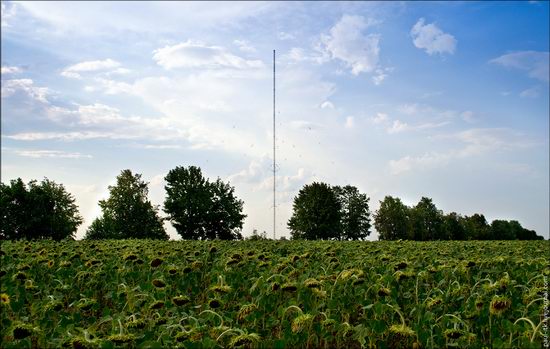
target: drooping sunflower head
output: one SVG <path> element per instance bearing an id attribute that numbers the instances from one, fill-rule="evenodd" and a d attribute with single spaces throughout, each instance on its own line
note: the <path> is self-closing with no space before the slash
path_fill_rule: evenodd
<path id="1" fill-rule="evenodd" d="M 178 306 L 182 306 L 190 302 L 190 301 L 189 297 L 182 295 L 171 298 L 173 302 L 173 303 L 177 305 Z"/>
<path id="2" fill-rule="evenodd" d="M 398 325 L 392 325 L 389 330 L 389 346 L 393 348 L 411 348 L 416 337 L 416 333 L 409 327 L 405 325 L 402 324 Z"/>
<path id="3" fill-rule="evenodd" d="M 500 315 L 504 312 L 509 308 L 511 304 L 511 300 L 509 298 L 502 296 L 494 296 L 490 304 L 490 313 L 494 315 Z"/>
<path id="4" fill-rule="evenodd" d="M 246 347 L 250 347 L 259 343 L 261 339 L 260 335 L 255 333 L 244 333 L 237 336 L 233 337 L 229 345 L 230 348 Z"/>
<path id="5" fill-rule="evenodd" d="M 210 308 L 215 309 L 221 307 L 222 303 L 219 299 L 214 299 L 216 298 L 212 299 L 211 299 L 208 304 Z"/>
<path id="6" fill-rule="evenodd" d="M 157 288 L 163 288 L 167 285 L 166 284 L 163 280 L 159 279 L 154 279 L 153 281 L 152 279 L 152 284 Z"/>
<path id="7" fill-rule="evenodd" d="M 120 345 L 125 343 L 129 343 L 135 340 L 135 336 L 131 334 L 116 334 L 108 337 L 106 338 L 110 341 Z"/>
<path id="8" fill-rule="evenodd" d="M 150 266 L 153 268 L 155 268 L 159 266 L 163 263 L 163 260 L 160 258 L 156 258 L 154 259 L 150 262 Z"/>
<path id="9" fill-rule="evenodd" d="M 12 327 L 12 335 L 15 340 L 20 340 L 28 337 L 32 335 L 34 331 L 33 327 L 29 324 L 24 323 L 20 322 L 16 322 Z"/>
<path id="10" fill-rule="evenodd" d="M 150 309 L 159 309 L 163 308 L 165 304 L 164 301 L 158 300 L 157 300 L 150 305 Z"/>
<path id="11" fill-rule="evenodd" d="M 244 320 L 249 314 L 258 309 L 257 305 L 253 303 L 251 304 L 247 304 L 242 306 L 239 311 L 237 315 L 237 319 L 240 321 Z"/>
<path id="12" fill-rule="evenodd" d="M 289 292 L 293 292 L 297 291 L 297 286 L 293 283 L 286 283 L 282 285 L 282 290 L 285 291 Z"/>
<path id="13" fill-rule="evenodd" d="M 226 294 L 232 291 L 232 289 L 230 286 L 226 285 L 215 285 L 210 288 L 211 291 L 222 294 Z"/>
<path id="14" fill-rule="evenodd" d="M 1 294 L 0 295 L 0 303 L 2 306 L 6 306 L 10 304 L 10 298 L 8 294 L 4 293 L 3 293 Z"/>
<path id="15" fill-rule="evenodd" d="M 296 333 L 301 332 L 304 328 L 308 327 L 311 323 L 314 317 L 310 314 L 302 314 L 293 319 L 291 327 L 293 332 Z"/>
<path id="16" fill-rule="evenodd" d="M 304 285 L 308 288 L 312 289 L 315 288 L 320 288 L 322 284 L 317 280 L 313 278 L 308 278 L 308 279 L 304 281 Z"/>

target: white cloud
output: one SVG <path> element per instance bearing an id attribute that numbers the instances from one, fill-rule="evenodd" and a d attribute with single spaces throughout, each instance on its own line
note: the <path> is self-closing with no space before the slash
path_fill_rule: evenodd
<path id="1" fill-rule="evenodd" d="M 98 139 L 103 138 L 117 138 L 113 133 L 97 132 L 24 132 L 11 135 L 3 136 L 10 139 L 25 141 L 55 140 L 71 141 L 78 140 Z"/>
<path id="2" fill-rule="evenodd" d="M 153 51 L 153 59 L 161 66 L 166 69 L 183 68 L 196 68 L 200 67 L 207 68 L 234 68 L 238 69 L 253 68 L 260 68 L 264 66 L 261 60 L 246 60 L 229 52 L 225 48 L 218 46 L 208 46 L 198 41 L 189 40 L 185 42 L 170 46 L 166 46 Z"/>
<path id="3" fill-rule="evenodd" d="M 421 106 L 415 103 L 411 103 L 413 104 L 404 104 L 398 107 L 398 111 L 404 114 L 411 115 L 418 113 L 422 108 Z"/>
<path id="4" fill-rule="evenodd" d="M 384 113 L 377 113 L 375 117 L 370 118 L 371 122 L 375 124 L 381 124 L 386 123 L 387 120 L 388 122 L 388 115 Z"/>
<path id="5" fill-rule="evenodd" d="M 354 121 L 354 117 L 352 116 L 348 116 L 347 118 L 346 116 L 345 128 L 346 128 L 350 129 L 354 127 L 355 123 Z"/>
<path id="6" fill-rule="evenodd" d="M 233 41 L 233 42 L 241 51 L 249 53 L 253 53 L 257 52 L 256 48 L 251 45 L 247 40 L 237 40 L 239 39 Z"/>
<path id="7" fill-rule="evenodd" d="M 207 2 L 172 2 L 168 1 L 150 2 L 136 2 L 129 11 L 126 3 L 117 2 L 67 2 L 61 6 L 55 2 L 33 2 L 23 1 L 17 4 L 36 19 L 47 23 L 63 34 L 97 36 L 98 33 L 116 35 L 129 32 L 142 33 L 170 33 L 178 35 L 197 29 L 208 30 L 214 27 L 218 30 L 221 26 L 239 22 L 247 18 L 257 16 L 281 5 L 268 2 L 221 2 L 214 4 Z"/>
<path id="8" fill-rule="evenodd" d="M 351 68 L 352 74 L 357 75 L 364 72 L 369 73 L 375 70 L 378 66 L 380 47 L 379 49 L 380 34 L 363 34 L 363 31 L 373 24 L 372 20 L 367 21 L 361 16 L 356 16 L 344 15 L 330 30 L 328 35 L 321 35 L 321 41 L 324 46 L 323 49 L 329 54 L 331 58 L 341 60 L 347 67 Z"/>
<path id="9" fill-rule="evenodd" d="M 406 156 L 397 160 L 389 160 L 390 173 L 394 175 L 400 174 L 411 170 L 416 167 L 427 168 L 431 168 L 443 165 L 447 163 L 450 160 L 451 156 L 447 154 L 443 154 L 433 152 L 427 153 L 419 157 Z"/>
<path id="10" fill-rule="evenodd" d="M 21 72 L 21 70 L 19 67 L 13 66 L 2 66 L 1 69 L 1 74 L 3 75 L 12 74 L 16 74 Z"/>
<path id="11" fill-rule="evenodd" d="M 16 7 L 14 3 L 1 1 L 1 27 L 3 28 L 7 28 L 11 26 L 9 22 L 16 14 Z"/>
<path id="12" fill-rule="evenodd" d="M 334 106 L 332 102 L 328 101 L 324 101 L 320 106 L 321 109 L 334 109 Z"/>
<path id="13" fill-rule="evenodd" d="M 537 86 L 536 86 L 525 90 L 520 93 L 520 97 L 527 98 L 536 98 L 539 96 L 540 92 L 539 93 L 540 88 Z"/>
<path id="14" fill-rule="evenodd" d="M 468 110 L 461 113 L 460 115 L 463 120 L 468 123 L 475 123 L 477 120 L 473 112 Z"/>
<path id="15" fill-rule="evenodd" d="M 452 54 L 455 52 L 457 41 L 453 35 L 444 32 L 433 23 L 429 24 L 425 24 L 425 18 L 420 18 L 410 31 L 415 46 L 420 49 L 424 49 L 429 55 L 436 53 L 442 54 L 447 53 Z"/>
<path id="16" fill-rule="evenodd" d="M 394 134 L 402 132 L 407 130 L 410 128 L 407 123 L 402 122 L 399 120 L 394 120 L 392 125 L 386 129 L 387 133 L 390 134 Z"/>
<path id="17" fill-rule="evenodd" d="M 454 139 L 460 142 L 461 147 L 444 153 L 430 152 L 418 157 L 408 155 L 396 160 L 389 160 L 390 172 L 395 175 L 410 171 L 416 168 L 433 168 L 445 165 L 450 161 L 460 159 L 472 157 L 499 151 L 508 151 L 514 149 L 522 149 L 532 147 L 540 144 L 535 141 L 529 140 L 523 135 L 510 129 L 500 128 L 488 128 L 486 129 L 471 129 L 446 136 L 436 138 Z"/>
<path id="18" fill-rule="evenodd" d="M 9 80 L 3 80 L 2 83 L 1 92 L 2 98 L 6 98 L 11 96 L 20 91 L 26 94 L 34 100 L 44 103 L 49 103 L 47 99 L 49 93 L 49 89 L 44 87 L 35 87 L 32 79 L 13 79 Z"/>
<path id="19" fill-rule="evenodd" d="M 270 174 L 273 169 L 272 158 L 266 155 L 265 155 L 257 159 L 255 159 L 250 162 L 247 168 L 244 169 L 237 173 L 228 176 L 227 180 L 233 183 L 255 183 L 257 184 L 263 181 Z"/>
<path id="20" fill-rule="evenodd" d="M 385 79 L 388 75 L 387 72 L 392 70 L 387 68 L 385 69 L 381 69 L 379 68 L 375 70 L 375 74 L 372 78 L 374 84 L 376 85 L 380 85 Z"/>
<path id="21" fill-rule="evenodd" d="M 312 131 L 318 130 L 323 128 L 323 125 L 313 122 L 302 120 L 295 120 L 290 122 L 290 124 L 291 128 L 299 130 Z"/>
<path id="22" fill-rule="evenodd" d="M 512 149 L 533 147 L 538 144 L 536 141 L 526 139 L 524 135 L 513 130 L 505 128 L 478 128 L 460 132 L 450 137 L 456 139 L 464 143 L 465 147 L 458 151 L 457 156 L 464 157 L 481 154 L 492 151 L 506 151 Z"/>
<path id="23" fill-rule="evenodd" d="M 284 41 L 285 40 L 291 40 L 295 39 L 295 36 L 293 34 L 281 31 L 277 34 L 279 39 L 280 40 Z"/>
<path id="24" fill-rule="evenodd" d="M 69 78 L 73 78 L 77 79 L 81 77 L 80 73 L 87 72 L 93 72 L 111 70 L 117 71 L 115 69 L 120 67 L 120 63 L 109 58 L 104 60 L 86 61 L 75 64 L 68 67 L 64 69 L 61 73 L 61 75 Z"/>
<path id="25" fill-rule="evenodd" d="M 90 155 L 84 154 L 76 152 L 69 152 L 53 150 L 16 150 L 15 153 L 20 156 L 34 158 L 67 158 L 72 159 L 89 158 L 93 157 Z"/>
<path id="26" fill-rule="evenodd" d="M 509 53 L 488 61 L 491 63 L 500 65 L 507 68 L 513 68 L 526 71 L 529 77 L 543 81 L 548 82 L 549 78 L 550 52 L 532 51 L 519 51 L 517 52 Z"/>

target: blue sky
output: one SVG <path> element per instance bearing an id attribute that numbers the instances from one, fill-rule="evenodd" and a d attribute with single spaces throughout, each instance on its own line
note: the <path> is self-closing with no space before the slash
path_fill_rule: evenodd
<path id="1" fill-rule="evenodd" d="M 385 195 L 395 195 L 411 206 L 427 195 L 443 212 L 482 213 L 489 219 L 513 219 L 549 238 L 549 2 L 242 2 L 2 2 L 2 182 L 19 177 L 27 181 L 47 177 L 63 184 L 75 196 L 85 221 L 77 234 L 79 238 L 100 210 L 97 205 L 122 169 L 130 168 L 150 183 L 150 199 L 159 206 L 164 201 L 163 177 L 175 166 L 199 165 L 207 177 L 229 180 L 245 203 L 246 222 L 242 234 L 249 235 L 254 228 L 272 233 L 272 120 L 272 50 L 277 49 L 277 188 L 277 235 L 289 235 L 285 225 L 291 214 L 293 198 L 304 184 L 322 180 L 333 185 L 353 184 L 368 195 L 374 212 Z M 177 233 L 167 224 L 170 235 L 176 239 Z"/>

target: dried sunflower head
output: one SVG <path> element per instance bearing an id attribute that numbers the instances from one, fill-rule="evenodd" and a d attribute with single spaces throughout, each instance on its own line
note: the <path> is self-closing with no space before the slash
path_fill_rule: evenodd
<path id="1" fill-rule="evenodd" d="M 245 347 L 250 347 L 260 342 L 261 338 L 258 334 L 254 333 L 244 333 L 237 336 L 233 337 L 229 345 L 230 348 Z"/>
<path id="2" fill-rule="evenodd" d="M 1 294 L 0 295 L 0 303 L 2 306 L 6 306 L 10 304 L 10 298 L 8 294 L 4 293 L 3 293 Z"/>
<path id="3" fill-rule="evenodd" d="M 292 326 L 291 324 L 292 332 L 296 333 L 300 332 L 310 324 L 312 323 L 313 317 L 311 314 L 301 314 L 292 321 Z"/>
<path id="4" fill-rule="evenodd" d="M 511 300 L 509 298 L 502 296 L 494 296 L 490 304 L 490 313 L 494 315 L 500 315 L 509 308 L 511 304 Z"/>
<path id="5" fill-rule="evenodd" d="M 182 306 L 190 302 L 190 301 L 189 297 L 182 295 L 171 298 L 173 302 L 173 303 L 177 305 L 178 306 Z"/>
<path id="6" fill-rule="evenodd" d="M 159 279 L 154 279 L 152 282 L 153 285 L 158 288 L 163 288 L 167 285 L 166 284 L 163 280 Z"/>
<path id="7" fill-rule="evenodd" d="M 253 304 L 247 304 L 242 306 L 239 311 L 237 315 L 237 319 L 240 321 L 244 320 L 244 318 L 254 311 L 258 309 L 257 305 L 252 303 Z"/>

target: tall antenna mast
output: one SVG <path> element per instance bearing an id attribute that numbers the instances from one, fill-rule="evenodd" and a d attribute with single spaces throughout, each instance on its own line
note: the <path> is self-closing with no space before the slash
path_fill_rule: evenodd
<path id="1" fill-rule="evenodd" d="M 276 140 L 275 135 L 276 126 L 275 121 L 276 114 L 275 103 L 275 55 L 276 51 L 273 49 L 273 239 L 276 240 L 276 149 L 275 144 Z"/>

